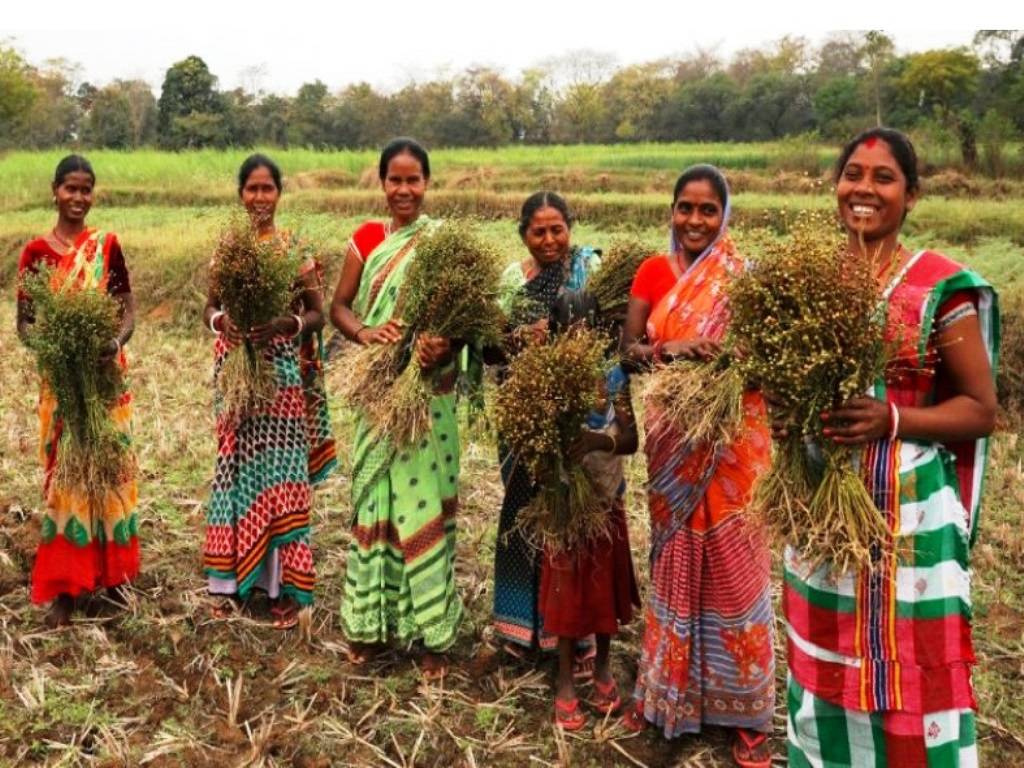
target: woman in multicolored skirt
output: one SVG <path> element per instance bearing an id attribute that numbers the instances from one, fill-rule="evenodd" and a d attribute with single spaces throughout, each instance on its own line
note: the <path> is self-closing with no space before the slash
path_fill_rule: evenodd
<path id="1" fill-rule="evenodd" d="M 899 241 L 902 222 L 918 200 L 917 156 L 907 136 L 881 127 L 855 137 L 840 154 L 836 175 L 839 216 L 849 235 L 849 259 L 873 259 L 887 303 L 889 327 L 899 348 L 873 391 L 824 416 L 826 435 L 838 443 L 862 447 L 861 460 L 868 488 L 891 533 L 888 539 L 878 543 L 873 565 L 858 572 L 836 573 L 828 563 L 814 569 L 792 547 L 786 551 L 783 605 L 788 635 L 788 763 L 796 768 L 888 765 L 906 768 L 977 766 L 975 700 L 970 677 L 973 663 L 969 553 L 976 534 L 988 436 L 994 428 L 996 405 L 994 379 L 999 331 L 996 294 L 981 277 L 935 251 L 909 252 Z"/>
<path id="2" fill-rule="evenodd" d="M 756 535 L 743 512 L 758 476 L 769 465 L 770 445 L 764 402 L 758 393 L 745 394 L 745 414 L 739 436 L 733 443 L 713 452 L 704 444 L 686 444 L 673 426 L 651 407 L 645 412 L 651 527 L 651 586 L 645 613 L 645 630 L 632 707 L 625 720 L 627 727 L 640 730 L 647 721 L 669 738 L 700 732 L 706 724 L 734 728 L 733 757 L 740 766 L 768 768 L 771 754 L 766 740 L 771 730 L 774 700 L 773 613 L 770 589 L 770 556 L 766 543 Z M 645 259 L 634 278 L 623 337 L 623 353 L 633 365 L 655 366 L 671 358 L 706 359 L 715 355 L 730 319 L 726 287 L 745 264 L 728 234 L 730 199 L 725 177 L 713 166 L 699 165 L 687 169 L 677 180 L 671 204 L 671 252 Z"/>
<path id="3" fill-rule="evenodd" d="M 336 463 L 334 440 L 331 435 L 320 358 L 320 331 L 324 325 L 319 264 L 314 258 L 306 258 L 295 275 L 299 296 L 290 313 L 251 330 L 248 337 L 274 365 L 278 385 L 273 403 L 238 420 L 216 402 L 218 450 L 215 475 L 208 510 L 203 559 L 210 594 L 224 598 L 214 608 L 215 616 L 226 617 L 258 587 L 271 598 L 272 625 L 283 630 L 296 625 L 299 608 L 312 603 L 315 573 L 310 542 L 310 514 L 313 486 L 325 479 Z M 281 171 L 268 157 L 254 154 L 243 163 L 239 173 L 239 196 L 260 236 L 286 251 L 293 243 L 293 235 L 275 227 L 274 216 L 281 191 Z M 203 320 L 216 337 L 214 371 L 218 375 L 229 351 L 246 340 L 221 308 L 220 299 L 211 289 Z"/>
<path id="4" fill-rule="evenodd" d="M 69 623 L 76 598 L 103 587 L 112 591 L 135 578 L 139 574 L 140 561 L 136 513 L 137 491 L 134 467 L 116 489 L 107 492 L 102 500 L 95 499 L 81 487 L 64 487 L 56 480 L 59 447 L 64 426 L 54 389 L 44 378 L 40 383 L 39 409 L 40 457 L 44 471 L 43 492 L 46 505 L 39 544 L 31 576 L 31 599 L 36 604 L 52 603 L 46 622 L 51 628 Z M 59 162 L 51 188 L 58 215 L 57 224 L 46 234 L 27 243 L 19 261 L 19 276 L 38 272 L 43 265 L 50 268 L 65 281 L 87 290 L 105 291 L 117 300 L 121 326 L 115 337 L 108 340 L 103 360 L 125 372 L 128 364 L 123 348 L 134 330 L 134 303 L 123 253 L 116 234 L 86 226 L 86 218 L 92 206 L 95 175 L 89 162 L 77 155 L 70 155 Z M 131 395 L 125 388 L 110 408 L 110 417 L 125 441 L 130 441 Z M 30 337 L 34 320 L 33 303 L 23 290 L 18 291 L 17 332 L 24 341 Z"/>

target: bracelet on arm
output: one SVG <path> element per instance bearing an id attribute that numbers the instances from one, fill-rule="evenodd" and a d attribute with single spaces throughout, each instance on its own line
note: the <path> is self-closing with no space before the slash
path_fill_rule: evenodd
<path id="1" fill-rule="evenodd" d="M 303 332 L 304 326 L 304 322 L 302 316 L 298 314 L 293 314 L 293 318 L 297 321 L 297 329 L 293 336 L 293 337 L 297 337 Z"/>
<path id="2" fill-rule="evenodd" d="M 225 312 L 222 310 L 216 310 L 211 316 L 209 322 L 209 327 L 212 333 L 216 334 L 220 333 L 216 327 L 216 323 L 218 319 L 225 315 Z"/>
<path id="3" fill-rule="evenodd" d="M 898 435 L 900 418 L 899 409 L 895 403 L 889 403 L 890 409 L 890 429 L 888 437 L 889 441 L 895 441 Z"/>
<path id="4" fill-rule="evenodd" d="M 663 344 L 662 340 L 658 340 L 653 343 L 652 348 L 652 357 L 653 361 L 659 363 L 664 362 L 663 354 L 662 352 Z"/>
<path id="5" fill-rule="evenodd" d="M 360 332 L 368 327 L 366 324 L 361 323 L 352 335 L 351 339 L 356 343 L 360 343 L 358 337 L 359 332 Z"/>
<path id="6" fill-rule="evenodd" d="M 608 452 L 612 454 L 617 454 L 617 442 L 616 438 L 613 434 L 607 433 L 605 434 L 611 439 L 612 443 L 611 449 Z"/>

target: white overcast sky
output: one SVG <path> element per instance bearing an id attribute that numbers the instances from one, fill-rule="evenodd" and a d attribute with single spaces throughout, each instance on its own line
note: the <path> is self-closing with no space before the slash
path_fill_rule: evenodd
<path id="1" fill-rule="evenodd" d="M 390 0 L 337 0 L 323 3 L 306 0 L 253 0 L 243 3 L 220 0 L 172 0 L 156 3 L 139 0 L 0 0 L 0 41 L 12 43 L 35 65 L 59 56 L 82 65 L 81 78 L 101 86 L 115 78 L 142 78 L 158 90 L 168 66 L 192 53 L 202 57 L 225 89 L 241 86 L 292 95 L 302 83 L 320 79 L 333 90 L 364 80 L 385 91 L 476 65 L 492 66 L 512 78 L 526 67 L 573 50 L 588 49 L 613 54 L 620 65 L 695 52 L 698 47 L 716 52 L 725 60 L 742 47 L 760 47 L 785 34 L 801 35 L 818 44 L 834 30 L 881 28 L 893 37 L 900 52 L 969 44 L 978 28 L 1018 28 L 1024 25 L 1024 1 L 875 0 L 871 1 L 797 0 L 790 2 L 710 0 L 591 0 L 585 3 L 554 0 L 508 0 L 469 2 Z"/>

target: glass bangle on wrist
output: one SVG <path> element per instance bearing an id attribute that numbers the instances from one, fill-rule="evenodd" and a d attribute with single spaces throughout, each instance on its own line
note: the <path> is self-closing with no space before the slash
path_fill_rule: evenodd
<path id="1" fill-rule="evenodd" d="M 221 310 L 217 310 L 211 316 L 208 324 L 211 331 L 215 334 L 219 334 L 220 332 L 216 327 L 216 323 L 219 318 L 225 315 L 225 312 Z"/>
<path id="2" fill-rule="evenodd" d="M 895 441 L 898 436 L 900 418 L 899 409 L 895 403 L 890 403 L 890 431 L 888 437 L 890 441 Z"/>
<path id="3" fill-rule="evenodd" d="M 294 337 L 300 336 L 304 328 L 304 322 L 302 316 L 296 314 L 292 314 L 293 318 L 297 321 L 297 329 L 293 336 Z"/>

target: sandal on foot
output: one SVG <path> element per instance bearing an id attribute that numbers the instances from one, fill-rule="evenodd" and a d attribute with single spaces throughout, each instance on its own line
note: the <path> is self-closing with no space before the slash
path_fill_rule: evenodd
<path id="1" fill-rule="evenodd" d="M 769 748 L 761 759 L 754 756 L 757 749 L 767 743 L 767 734 L 738 727 L 735 732 L 736 736 L 732 748 L 732 755 L 735 762 L 741 768 L 771 768 L 771 752 Z M 745 752 L 745 757 L 741 752 Z"/>
<path id="2" fill-rule="evenodd" d="M 581 711 L 578 697 L 574 698 L 570 701 L 565 701 L 556 697 L 554 704 L 555 715 L 554 720 L 555 725 L 564 731 L 573 732 L 580 730 L 586 725 L 586 715 Z"/>
<path id="3" fill-rule="evenodd" d="M 623 716 L 620 721 L 623 727 L 628 731 L 634 733 L 640 733 L 647 727 L 647 721 L 639 704 L 629 709 Z"/>
<path id="4" fill-rule="evenodd" d="M 594 678 L 593 683 L 593 687 L 595 695 L 592 699 L 591 704 L 595 710 L 604 715 L 612 714 L 618 710 L 622 703 L 619 693 L 616 680 L 613 678 L 608 681 L 603 683 Z"/>
<path id="5" fill-rule="evenodd" d="M 289 602 L 283 605 L 275 605 L 270 608 L 270 613 L 273 618 L 271 625 L 274 629 L 281 630 L 287 630 L 295 627 L 298 623 L 298 618 L 299 608 L 295 603 Z"/>
<path id="6" fill-rule="evenodd" d="M 224 598 L 215 602 L 210 608 L 210 614 L 215 619 L 224 620 L 234 617 L 239 611 L 239 604 L 237 600 L 233 598 Z"/>

